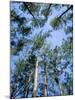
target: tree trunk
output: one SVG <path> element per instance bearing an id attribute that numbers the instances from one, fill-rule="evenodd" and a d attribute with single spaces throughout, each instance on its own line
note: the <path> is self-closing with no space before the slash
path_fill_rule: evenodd
<path id="1" fill-rule="evenodd" d="M 56 76 L 55 78 L 56 83 L 59 87 L 60 93 L 60 95 L 63 95 L 62 84 L 60 83 L 58 78 Z"/>
<path id="2" fill-rule="evenodd" d="M 27 89 L 26 98 L 28 98 L 29 90 L 29 86 Z"/>
<path id="3" fill-rule="evenodd" d="M 62 92 L 62 87 L 60 83 L 59 82 L 60 94 L 60 95 L 64 94 Z"/>
<path id="4" fill-rule="evenodd" d="M 31 79 L 31 75 L 30 74 L 28 81 L 28 87 L 27 85 L 25 92 L 26 90 L 26 96 L 25 96 L 27 99 L 29 92 L 29 83 Z"/>
<path id="5" fill-rule="evenodd" d="M 38 77 L 38 61 L 37 59 L 35 67 L 34 80 L 34 84 L 33 93 L 33 97 L 36 97 L 37 83 Z"/>
<path id="6" fill-rule="evenodd" d="M 46 98 L 47 94 L 47 80 L 46 69 L 46 61 L 44 64 L 44 95 Z"/>
<path id="7" fill-rule="evenodd" d="M 62 84 L 59 84 L 60 88 L 60 95 L 63 96 L 64 94 L 64 88 Z"/>

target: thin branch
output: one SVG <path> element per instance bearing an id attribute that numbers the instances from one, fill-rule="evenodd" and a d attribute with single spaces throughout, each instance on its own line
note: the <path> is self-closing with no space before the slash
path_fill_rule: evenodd
<path id="1" fill-rule="evenodd" d="M 36 19 L 31 11 L 26 3 L 24 3 L 24 4 L 29 12 L 32 16 L 33 17 L 37 24 L 38 26 L 38 23 Z"/>
<path id="2" fill-rule="evenodd" d="M 58 19 L 60 18 L 70 10 L 73 6 L 71 6 L 59 16 Z"/>
<path id="3" fill-rule="evenodd" d="M 48 6 L 47 10 L 48 13 L 51 7 L 52 5 L 52 4 L 49 4 L 49 8 Z M 48 18 L 49 12 L 47 15 L 47 16 L 46 20 Z"/>
<path id="4" fill-rule="evenodd" d="M 46 22 L 48 18 L 49 12 L 50 9 L 52 5 L 50 4 L 48 8 L 47 7 L 47 12 L 48 12 L 45 20 L 44 21 Z"/>

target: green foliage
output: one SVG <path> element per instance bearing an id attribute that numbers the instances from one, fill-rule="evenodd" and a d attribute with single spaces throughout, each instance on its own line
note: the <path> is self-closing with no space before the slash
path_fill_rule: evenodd
<path id="1" fill-rule="evenodd" d="M 22 34 L 25 35 L 23 34 L 28 35 L 31 30 L 31 28 L 29 27 L 22 27 L 21 30 Z"/>
<path id="2" fill-rule="evenodd" d="M 34 38 L 34 48 L 36 49 L 40 49 L 43 45 L 46 38 L 49 37 L 49 32 L 45 33 L 44 32 L 43 34 L 41 30 L 40 34 L 36 35 Z"/>
<path id="3" fill-rule="evenodd" d="M 55 18 L 50 22 L 51 26 L 55 29 L 59 28 L 60 24 L 61 24 L 61 20 L 57 17 Z"/>
<path id="4" fill-rule="evenodd" d="M 34 45 L 34 46 L 36 49 L 40 49 L 43 44 L 43 42 L 44 42 L 42 37 L 39 35 L 38 34 L 36 38 L 35 36 Z"/>

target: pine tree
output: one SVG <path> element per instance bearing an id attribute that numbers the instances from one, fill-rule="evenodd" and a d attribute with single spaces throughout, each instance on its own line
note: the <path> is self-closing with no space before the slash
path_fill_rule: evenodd
<path id="1" fill-rule="evenodd" d="M 10 32 L 11 34 L 10 39 L 11 47 L 11 59 L 13 56 L 18 58 L 17 59 L 15 62 L 15 67 L 13 71 L 11 67 L 11 69 L 13 73 L 11 73 L 11 83 L 10 88 L 11 98 L 25 98 L 32 97 L 43 96 L 60 95 L 73 94 L 73 64 L 72 59 L 73 55 L 72 52 L 73 46 L 72 42 L 73 36 L 72 37 L 73 31 L 73 6 L 71 5 L 45 4 L 38 3 L 20 2 L 11 2 L 10 19 Z M 61 46 L 57 46 L 53 48 L 51 48 L 52 43 L 51 45 L 50 41 L 48 44 L 47 39 L 50 38 L 51 40 L 51 33 L 54 34 L 54 32 L 62 28 L 64 30 L 67 37 L 66 40 L 63 39 Z M 59 15 L 55 14 L 55 17 L 52 19 L 50 19 L 54 11 L 58 12 L 60 8 L 60 10 L 64 9 Z M 63 73 L 64 75 L 65 81 L 62 81 L 61 83 L 60 75 L 61 77 Z M 49 28 L 45 29 L 44 29 L 47 23 L 48 24 L 51 26 Z M 38 80 L 42 74 L 42 81 L 41 79 L 38 83 Z M 68 67 L 70 71 L 71 72 L 66 71 L 67 69 Z M 56 86 L 57 88 L 57 89 L 55 88 Z M 45 47 L 46 45 L 46 49 Z"/>

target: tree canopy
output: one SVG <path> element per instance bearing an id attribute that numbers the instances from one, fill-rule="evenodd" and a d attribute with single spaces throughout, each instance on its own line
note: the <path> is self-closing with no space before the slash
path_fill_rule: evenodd
<path id="1" fill-rule="evenodd" d="M 27 2 L 18 2 L 12 1 L 10 4 L 10 44 L 11 52 L 10 56 L 15 59 L 13 60 L 12 58 L 11 60 L 10 86 L 10 98 L 14 99 L 19 98 L 39 97 L 46 96 L 72 95 L 73 93 L 73 7 L 72 5 L 58 4 L 41 3 Z M 63 38 L 63 39 L 59 41 L 59 45 L 56 44 L 56 42 L 62 37 L 59 37 L 59 34 L 62 34 Z M 56 33 L 57 35 L 57 39 L 55 36 L 55 41 L 51 41 L 55 35 Z M 58 33 L 59 30 L 61 30 L 61 33 Z M 66 34 L 63 36 L 64 32 Z M 55 44 L 55 46 L 52 45 Z"/>

